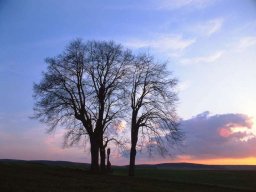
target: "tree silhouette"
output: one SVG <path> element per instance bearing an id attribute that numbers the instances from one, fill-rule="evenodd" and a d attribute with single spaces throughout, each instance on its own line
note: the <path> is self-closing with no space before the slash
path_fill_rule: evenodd
<path id="1" fill-rule="evenodd" d="M 34 117 L 50 125 L 49 132 L 53 131 L 58 125 L 67 127 L 66 137 L 65 135 L 66 142 L 70 145 L 77 143 L 82 138 L 88 138 L 90 143 L 91 161 L 91 171 L 95 172 L 99 172 L 99 151 L 101 159 L 101 171 L 105 171 L 105 152 L 106 144 L 104 141 L 104 134 L 107 129 L 111 128 L 111 124 L 121 118 L 126 107 L 125 100 L 125 89 L 126 83 L 123 78 L 127 73 L 127 66 L 133 58 L 130 51 L 126 50 L 120 45 L 113 42 L 97 41 L 89 41 L 84 43 L 80 40 L 75 40 L 69 44 L 63 53 L 56 57 L 45 59 L 48 66 L 47 71 L 43 73 L 43 77 L 40 83 L 34 85 L 34 96 L 36 101 L 34 108 L 35 113 Z"/>
<path id="2" fill-rule="evenodd" d="M 129 175 L 132 176 L 134 175 L 136 152 L 136 148 L 139 136 L 142 140 L 144 137 L 147 146 L 150 150 L 155 147 L 160 150 L 159 151 L 162 156 L 167 153 L 170 142 L 178 141 L 181 137 L 181 134 L 178 128 L 177 119 L 175 111 L 175 104 L 177 100 L 177 96 L 174 88 L 178 82 L 175 78 L 171 77 L 171 73 L 167 69 L 165 64 L 159 64 L 154 61 L 153 57 L 146 55 L 140 55 L 135 58 L 132 67 L 130 67 L 130 79 L 131 83 L 130 90 L 131 116 L 131 145 L 130 156 Z"/>
<path id="3" fill-rule="evenodd" d="M 113 42 L 99 41 L 89 41 L 85 43 L 78 39 L 70 43 L 63 52 L 58 56 L 46 59 L 48 67 L 41 81 L 34 85 L 34 94 L 35 102 L 34 109 L 35 113 L 34 117 L 50 126 L 48 131 L 51 132 L 58 126 L 66 127 L 65 140 L 66 146 L 71 146 L 77 143 L 82 139 L 86 139 L 90 144 L 91 160 L 91 172 L 106 172 L 106 149 L 109 142 L 113 141 L 117 144 L 122 144 L 123 140 L 119 139 L 117 134 L 113 134 L 115 125 L 125 120 L 128 116 L 131 120 L 131 143 L 129 175 L 134 175 L 134 170 L 138 137 L 140 134 L 149 149 L 156 147 L 162 155 L 166 154 L 170 142 L 179 140 L 181 135 L 178 129 L 175 105 L 177 98 L 174 89 L 177 83 L 176 79 L 172 78 L 165 65 L 156 63 L 152 57 L 147 55 L 142 55 L 136 56 L 129 51 L 125 49 L 120 45 Z"/>

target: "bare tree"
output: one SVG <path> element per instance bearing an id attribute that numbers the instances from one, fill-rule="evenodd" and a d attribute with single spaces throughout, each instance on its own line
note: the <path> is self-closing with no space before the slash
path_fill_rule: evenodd
<path id="1" fill-rule="evenodd" d="M 171 76 L 171 74 L 167 69 L 165 64 L 157 64 L 152 57 L 147 55 L 140 55 L 134 59 L 133 66 L 131 66 L 131 72 L 130 76 L 131 82 L 130 98 L 131 104 L 131 145 L 130 156 L 129 175 L 134 176 L 136 150 L 139 134 L 141 139 L 145 139 L 146 144 L 149 149 L 156 146 L 162 156 L 167 153 L 169 144 L 179 140 L 181 135 L 178 128 L 177 119 L 175 111 L 175 104 L 177 100 L 177 96 L 174 89 L 177 83 L 177 80 Z"/>
<path id="2" fill-rule="evenodd" d="M 36 101 L 34 109 L 35 113 L 35 117 L 50 125 L 49 133 L 59 125 L 67 127 L 65 139 L 67 143 L 71 145 L 80 141 L 81 138 L 89 138 L 91 149 L 91 169 L 94 173 L 99 171 L 99 150 L 101 157 L 101 171 L 105 171 L 105 153 L 106 143 L 104 143 L 104 134 L 113 122 L 122 117 L 122 113 L 126 106 L 124 103 L 125 94 L 124 89 L 126 83 L 123 79 L 127 72 L 127 66 L 130 62 L 132 58 L 130 51 L 125 50 L 122 46 L 111 42 L 103 42 L 91 41 L 84 43 L 80 40 L 72 41 L 62 54 L 56 57 L 46 59 L 48 66 L 47 71 L 43 74 L 43 78 L 40 83 L 34 85 L 34 96 Z"/>

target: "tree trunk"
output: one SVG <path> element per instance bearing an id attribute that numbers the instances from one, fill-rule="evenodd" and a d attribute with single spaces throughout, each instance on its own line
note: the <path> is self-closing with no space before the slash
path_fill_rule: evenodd
<path id="1" fill-rule="evenodd" d="M 96 125 L 98 140 L 97 139 L 100 149 L 100 170 L 103 174 L 105 172 L 106 168 L 105 158 L 106 158 L 104 145 L 103 140 L 104 131 L 102 130 L 104 129 L 103 122 L 104 110 L 105 106 L 105 100 L 104 102 L 105 96 L 105 89 L 104 87 L 100 87 L 99 91 L 99 95 L 98 97 L 100 106 L 99 109 L 99 115 L 97 120 Z"/>
<path id="2" fill-rule="evenodd" d="M 94 173 L 99 173 L 99 148 L 97 142 L 96 143 L 95 139 L 91 139 L 91 172 Z"/>
<path id="3" fill-rule="evenodd" d="M 134 176 L 135 165 L 136 151 L 136 147 L 138 139 L 138 127 L 136 125 L 137 113 L 138 112 L 134 110 L 132 113 L 131 128 L 131 143 L 130 158 L 129 171 L 128 175 L 130 176 Z"/>
<path id="4" fill-rule="evenodd" d="M 132 144 L 132 146 L 130 152 L 130 157 L 129 172 L 129 176 L 134 176 L 135 165 L 136 151 L 136 145 Z"/>
<path id="5" fill-rule="evenodd" d="M 101 172 L 104 173 L 106 172 L 106 162 L 105 164 L 106 156 L 105 149 L 106 148 L 102 147 L 100 149 L 100 164 Z"/>

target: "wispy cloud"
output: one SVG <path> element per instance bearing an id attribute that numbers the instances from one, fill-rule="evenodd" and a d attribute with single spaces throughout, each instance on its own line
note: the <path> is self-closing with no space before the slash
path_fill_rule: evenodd
<path id="1" fill-rule="evenodd" d="M 142 0 L 140 1 L 132 1 L 128 4 L 125 4 L 125 6 L 122 4 L 121 3 L 113 5 L 104 5 L 104 8 L 110 9 L 127 10 L 174 10 L 185 8 L 192 9 L 202 9 L 214 4 L 217 0 L 156 0 Z"/>
<path id="2" fill-rule="evenodd" d="M 157 8 L 160 9 L 177 9 L 186 7 L 193 8 L 203 8 L 207 7 L 215 2 L 215 0 L 160 0 L 162 1 L 158 1 L 157 0 L 158 4 Z"/>
<path id="3" fill-rule="evenodd" d="M 191 84 L 191 82 L 187 80 L 188 81 L 183 81 L 179 82 L 178 86 L 177 87 L 177 91 L 180 92 L 187 90 L 190 86 Z"/>
<path id="4" fill-rule="evenodd" d="M 200 33 L 200 35 L 206 36 L 210 36 L 215 33 L 219 31 L 222 27 L 224 22 L 224 19 L 222 18 L 215 18 L 217 19 L 212 19 L 203 23 L 197 24 L 195 26 L 191 27 L 192 31 L 195 33 Z"/>
<path id="5" fill-rule="evenodd" d="M 168 55 L 176 54 L 181 52 L 185 49 L 190 46 L 197 41 L 195 40 L 197 39 L 186 39 L 184 38 L 180 35 L 162 35 L 150 40 L 131 40 L 126 42 L 125 45 L 132 48 L 150 48 L 154 50 L 155 51 L 167 54 Z"/>
<path id="6" fill-rule="evenodd" d="M 196 64 L 205 63 L 212 63 L 216 61 L 221 58 L 224 52 L 225 51 L 219 51 L 217 52 L 216 52 L 212 54 L 205 56 L 195 57 L 191 58 L 187 58 L 181 59 L 180 63 L 186 65 Z"/>
<path id="7" fill-rule="evenodd" d="M 241 38 L 238 44 L 237 48 L 239 51 L 244 50 L 251 47 L 256 45 L 256 36 L 249 36 Z"/>

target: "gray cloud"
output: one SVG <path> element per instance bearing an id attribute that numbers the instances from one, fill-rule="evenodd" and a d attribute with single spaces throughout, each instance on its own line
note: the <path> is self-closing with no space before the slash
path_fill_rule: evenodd
<path id="1" fill-rule="evenodd" d="M 185 136 L 182 146 L 170 147 L 171 160 L 176 160 L 180 161 L 184 157 L 193 160 L 211 159 L 224 158 L 242 158 L 256 156 L 256 152 L 255 148 L 256 144 L 256 135 L 253 134 L 252 129 L 253 123 L 251 117 L 244 114 L 232 114 L 234 113 L 225 114 L 209 115 L 211 114 L 207 111 L 191 118 L 186 120 L 182 120 L 180 125 L 181 130 L 184 132 Z M 149 160 L 148 158 L 149 156 L 146 149 L 144 148 L 141 153 L 138 153 L 137 159 L 141 162 Z M 152 161 L 159 161 L 159 155 L 154 150 Z"/>
<path id="2" fill-rule="evenodd" d="M 230 114 L 210 115 L 209 112 L 205 112 L 190 119 L 182 121 L 181 126 L 182 130 L 186 133 L 186 137 L 184 143 L 183 154 L 190 156 L 195 159 L 224 158 L 239 158 L 252 156 L 256 156 L 256 152 L 255 148 L 256 144 L 256 136 L 252 132 L 252 123 L 251 118 L 246 115 L 242 114 Z"/>

